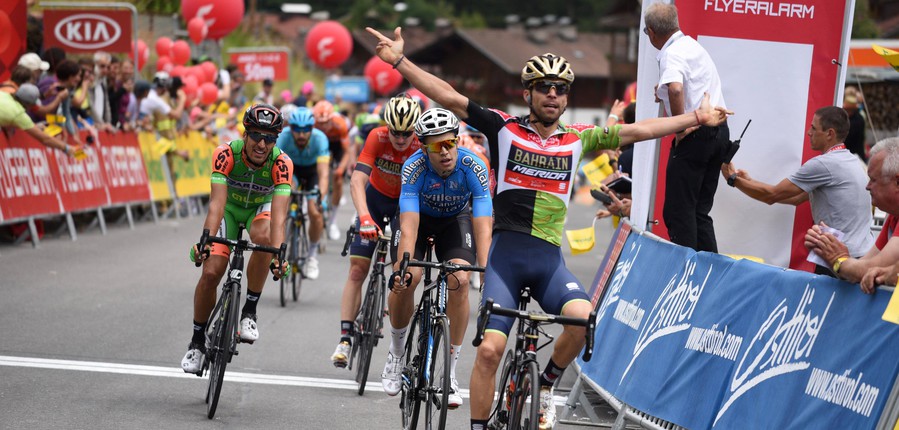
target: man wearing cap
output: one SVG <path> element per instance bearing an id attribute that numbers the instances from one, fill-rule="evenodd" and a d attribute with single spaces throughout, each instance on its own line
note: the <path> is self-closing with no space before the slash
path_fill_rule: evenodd
<path id="1" fill-rule="evenodd" d="M 18 65 L 23 66 L 30 70 L 33 74 L 34 78 L 34 82 L 36 82 L 40 79 L 41 75 L 49 69 L 50 65 L 48 62 L 44 61 L 35 53 L 26 53 L 18 60 Z"/>
<path id="2" fill-rule="evenodd" d="M 47 134 L 37 127 L 26 113 L 26 109 L 35 105 L 39 97 L 39 90 L 35 85 L 28 83 L 23 83 L 14 94 L 0 92 L 0 127 L 7 128 L 15 127 L 22 130 L 45 146 L 63 151 L 66 155 L 79 157 L 83 156 L 83 150 L 81 146 L 70 146 L 61 140 Z"/>
<path id="3" fill-rule="evenodd" d="M 273 87 L 273 83 L 272 79 L 267 78 L 262 81 L 262 90 L 254 97 L 253 101 L 259 103 L 274 104 L 274 96 L 272 92 Z"/>

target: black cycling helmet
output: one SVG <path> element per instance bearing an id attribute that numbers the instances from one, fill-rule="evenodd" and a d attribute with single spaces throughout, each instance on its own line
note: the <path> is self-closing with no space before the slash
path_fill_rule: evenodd
<path id="1" fill-rule="evenodd" d="M 283 118 L 279 110 L 270 104 L 261 103 L 250 106 L 244 114 L 243 123 L 245 130 L 254 129 L 276 133 L 280 133 L 283 126 Z"/>

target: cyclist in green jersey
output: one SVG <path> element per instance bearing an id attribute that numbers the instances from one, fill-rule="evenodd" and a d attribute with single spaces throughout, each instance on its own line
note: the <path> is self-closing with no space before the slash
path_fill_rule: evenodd
<path id="1" fill-rule="evenodd" d="M 247 109 L 243 121 L 245 131 L 242 138 L 217 147 L 214 154 L 209 209 L 203 228 L 218 232 L 217 236 L 236 240 L 239 224 L 247 225 L 251 242 L 261 245 L 276 247 L 284 242 L 284 226 L 289 205 L 293 164 L 288 156 L 274 146 L 284 123 L 280 112 L 273 106 L 266 104 L 256 104 Z M 193 334 L 191 342 L 181 364 L 186 373 L 201 373 L 206 347 L 205 333 L 208 317 L 216 301 L 216 290 L 227 267 L 230 250 L 227 246 L 212 243 L 201 253 L 194 244 L 190 251 L 191 261 L 204 261 L 201 277 L 195 289 L 194 303 Z M 251 343 L 258 339 L 256 306 L 265 282 L 266 271 L 271 267 L 271 272 L 277 277 L 288 274 L 289 264 L 281 262 L 268 253 L 253 252 L 247 264 L 247 299 L 242 310 L 239 333 L 242 341 Z"/>

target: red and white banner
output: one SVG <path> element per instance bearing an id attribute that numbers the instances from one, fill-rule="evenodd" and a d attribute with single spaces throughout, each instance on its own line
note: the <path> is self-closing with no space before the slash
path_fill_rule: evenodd
<path id="1" fill-rule="evenodd" d="M 274 81 L 287 81 L 289 78 L 289 61 L 287 49 L 283 51 L 262 51 L 254 52 L 248 51 L 234 52 L 230 52 L 230 62 L 238 66 L 238 69 L 244 73 L 247 81 L 255 81 L 260 82 L 266 79 L 270 79 Z"/>
<path id="2" fill-rule="evenodd" d="M 0 131 L 0 222 L 32 216 L 60 214 L 67 212 L 91 210 L 99 207 L 151 200 L 149 182 L 137 137 L 134 133 L 99 133 L 95 143 L 86 147 L 87 158 L 77 161 L 58 151 L 45 147 L 24 132 L 17 130 L 10 136 Z M 86 141 L 87 133 L 83 132 L 81 141 Z"/>
<path id="3" fill-rule="evenodd" d="M 129 53 L 132 49 L 132 12 L 127 10 L 86 9 L 82 10 L 70 9 L 46 9 L 44 13 L 44 47 L 59 47 L 70 53 L 91 53 L 99 51 L 122 53 Z"/>
<path id="4" fill-rule="evenodd" d="M 709 52 L 720 74 L 727 107 L 737 113 L 728 122 L 732 139 L 736 139 L 750 118 L 752 123 L 734 160 L 736 167 L 747 171 L 755 179 L 774 185 L 798 169 L 805 161 L 818 154 L 811 150 L 806 133 L 816 109 L 833 105 L 841 95 L 845 75 L 838 64 L 845 64 L 854 0 L 830 2 L 826 5 L 810 0 L 791 2 L 774 1 L 704 0 L 677 2 L 680 25 L 683 32 L 697 40 Z M 768 263 L 791 268 L 809 268 L 802 239 L 812 220 L 809 206 L 765 205 L 730 187 L 721 178 L 712 213 L 720 252 L 761 257 Z M 668 237 L 661 215 L 664 202 L 665 174 L 671 141 L 669 136 L 660 143 L 657 169 L 653 166 L 651 143 L 638 144 L 635 160 L 635 211 L 647 220 L 649 191 L 655 185 L 654 218 L 662 224 L 653 227 L 653 233 Z M 653 98 L 653 88 L 658 82 L 657 51 L 649 44 L 647 36 L 642 36 L 638 84 L 638 119 L 657 117 L 658 107 Z M 653 172 L 657 174 L 655 184 L 646 178 L 653 178 Z M 644 11 L 653 2 L 644 2 Z"/>

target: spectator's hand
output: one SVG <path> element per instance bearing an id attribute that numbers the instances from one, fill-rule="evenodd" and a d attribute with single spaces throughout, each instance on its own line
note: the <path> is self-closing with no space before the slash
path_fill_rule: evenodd
<path id="1" fill-rule="evenodd" d="M 661 103 L 662 101 L 658 96 L 658 85 L 655 85 L 654 88 L 653 92 L 654 98 L 655 103 Z"/>
<path id="2" fill-rule="evenodd" d="M 616 171 L 611 174 L 605 177 L 601 182 L 602 186 L 604 186 L 608 184 L 621 177 L 626 177 L 629 175 L 628 174 L 620 171 Z M 608 193 L 608 189 L 603 189 L 603 193 L 604 192 Z"/>
<path id="3" fill-rule="evenodd" d="M 616 99 L 613 104 L 610 110 L 610 116 L 613 115 L 617 116 L 619 119 L 616 121 L 623 123 L 623 117 L 625 109 L 628 104 L 623 101 L 619 101 L 621 100 Z"/>
<path id="4" fill-rule="evenodd" d="M 609 217 L 613 215 L 611 212 L 605 209 L 599 209 L 596 214 L 595 217 L 600 219 Z"/>
<path id="5" fill-rule="evenodd" d="M 848 247 L 837 239 L 834 235 L 824 232 L 817 224 L 808 230 L 805 239 L 805 244 L 806 248 L 817 253 L 820 257 L 828 263 L 828 265 L 832 265 L 841 257 L 849 257 Z M 825 226 L 822 222 L 820 226 Z"/>
<path id="6" fill-rule="evenodd" d="M 724 162 L 721 167 L 721 171 L 724 178 L 728 178 L 733 175 L 737 174 L 737 170 L 734 165 L 733 163 L 728 163 L 724 164 Z"/>
<path id="7" fill-rule="evenodd" d="M 370 214 L 365 214 L 359 216 L 360 222 L 359 234 L 365 239 L 370 240 L 377 240 L 381 232 L 379 227 L 372 218 Z"/>
<path id="8" fill-rule="evenodd" d="M 877 285 L 896 285 L 897 279 L 899 276 L 897 265 L 890 265 L 892 266 L 873 267 L 867 270 L 867 271 L 860 282 L 861 291 L 867 294 L 873 294 Z"/>
<path id="9" fill-rule="evenodd" d="M 401 35 L 401 27 L 396 27 L 394 31 L 394 40 L 391 40 L 376 30 L 370 27 L 366 27 L 367 31 L 379 40 L 376 46 L 376 53 L 381 60 L 389 64 L 394 65 L 403 55 L 404 41 Z"/>
<path id="10" fill-rule="evenodd" d="M 87 158 L 87 155 L 84 150 L 84 145 L 77 145 L 71 147 L 67 153 L 76 160 L 81 160 Z"/>
<path id="11" fill-rule="evenodd" d="M 675 144 L 677 144 L 681 141 L 688 135 L 699 128 L 699 126 L 691 126 L 693 127 L 689 127 L 682 132 L 678 133 L 675 134 Z"/>
<path id="12" fill-rule="evenodd" d="M 696 112 L 698 117 L 699 123 L 706 126 L 713 127 L 717 126 L 726 121 L 727 115 L 732 115 L 735 113 L 717 105 L 714 109 L 710 107 L 709 97 L 708 93 L 705 93 L 702 100 L 700 107 Z"/>

